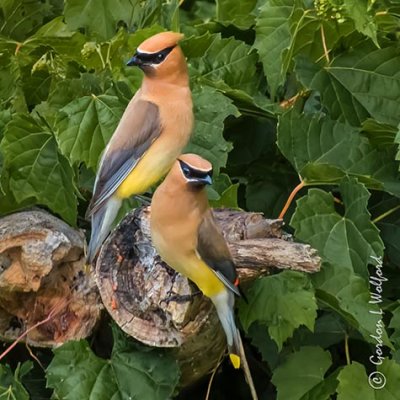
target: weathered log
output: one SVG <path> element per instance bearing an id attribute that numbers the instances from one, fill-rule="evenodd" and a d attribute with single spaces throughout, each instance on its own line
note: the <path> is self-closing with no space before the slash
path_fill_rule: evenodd
<path id="1" fill-rule="evenodd" d="M 37 346 L 53 346 L 72 339 L 76 340 L 90 335 L 99 318 L 101 305 L 93 275 L 85 273 L 84 243 L 85 239 L 82 233 L 72 228 L 57 218 L 42 210 L 30 210 L 9 215 L 0 219 L 0 338 L 9 341 L 14 340 L 26 331 L 30 330 L 25 339 L 27 343 Z M 29 329 L 46 318 L 52 310 L 55 315 L 47 322 L 32 330 Z"/>
<path id="2" fill-rule="evenodd" d="M 96 266 L 97 282 L 103 302 L 111 316 L 124 331 L 138 340 L 150 346 L 172 347 L 180 364 L 182 374 L 181 385 L 188 385 L 212 370 L 221 355 L 225 350 L 225 338 L 214 309 L 210 301 L 201 295 L 185 298 L 195 290 L 194 285 L 163 263 L 151 244 L 149 222 L 150 208 L 141 208 L 129 213 L 112 233 L 102 247 Z M 313 248 L 307 245 L 293 242 L 289 236 L 282 231 L 282 221 L 264 219 L 261 214 L 227 210 L 214 210 L 215 215 L 229 245 L 242 282 L 268 274 L 272 268 L 288 268 L 312 273 L 320 269 L 320 259 Z M 173 294 L 178 295 L 177 301 L 169 301 Z"/>

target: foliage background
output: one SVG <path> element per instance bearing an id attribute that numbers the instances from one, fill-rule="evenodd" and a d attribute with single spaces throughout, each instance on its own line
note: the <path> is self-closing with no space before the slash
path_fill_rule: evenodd
<path id="1" fill-rule="evenodd" d="M 285 215 L 288 229 L 299 239 L 317 248 L 323 260 L 322 271 L 312 276 L 288 271 L 257 280 L 246 292 L 250 304 L 238 303 L 238 313 L 260 399 L 297 400 L 400 399 L 400 243 L 399 123 L 400 119 L 400 2 L 396 0 L 219 0 L 214 1 L 108 0 L 0 0 L 0 210 L 3 214 L 34 205 L 44 206 L 74 226 L 90 229 L 83 217 L 91 194 L 97 162 L 123 111 L 141 81 L 141 71 L 124 66 L 140 41 L 164 29 L 180 30 L 187 36 L 181 44 L 189 62 L 196 117 L 195 133 L 188 150 L 199 153 L 213 162 L 217 179 L 209 194 L 214 206 L 239 206 L 276 219 L 291 191 L 302 181 L 303 187 Z M 167 352 L 139 347 L 113 326 L 112 333 L 98 334 L 89 342 L 71 342 L 52 352 L 34 350 L 47 371 L 30 361 L 23 348 L 16 350 L 0 368 L 0 399 L 30 399 L 166 399 L 178 394 L 179 371 Z M 249 396 L 243 377 L 224 362 L 216 376 L 210 399 L 245 399 Z M 376 324 L 382 316 L 384 327 L 382 337 L 385 361 L 376 368 L 386 375 L 386 385 L 381 391 L 370 388 L 367 377 L 376 367 L 368 358 L 375 353 Z M 382 302 L 371 305 L 369 275 L 375 275 L 373 257 L 383 257 L 385 278 Z M 180 394 L 180 398 L 204 399 L 207 380 Z M 383 316 L 369 312 L 383 310 Z"/>

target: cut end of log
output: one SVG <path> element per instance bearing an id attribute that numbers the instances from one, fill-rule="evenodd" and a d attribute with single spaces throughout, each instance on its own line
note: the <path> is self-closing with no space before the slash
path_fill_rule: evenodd
<path id="1" fill-rule="evenodd" d="M 9 215 L 0 220 L 0 336 L 3 340 L 12 341 L 28 330 L 24 340 L 31 345 L 40 346 L 55 346 L 68 340 L 86 338 L 92 331 L 100 316 L 99 299 L 94 280 L 89 274 L 85 273 L 84 240 L 83 234 L 75 230 L 59 219 L 42 210 L 32 210 Z M 47 319 L 45 323 L 40 322 Z"/>

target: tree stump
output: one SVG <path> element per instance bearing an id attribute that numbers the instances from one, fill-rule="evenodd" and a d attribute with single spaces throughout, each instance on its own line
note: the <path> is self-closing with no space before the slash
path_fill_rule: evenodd
<path id="1" fill-rule="evenodd" d="M 39 209 L 12 214 L 0 219 L 0 338 L 7 341 L 12 341 L 28 330 L 25 340 L 29 344 L 42 347 L 51 347 L 72 339 L 80 339 L 90 335 L 100 316 L 101 305 L 93 275 L 84 272 L 85 268 L 84 245 L 85 239 L 82 233 L 72 228 L 62 221 L 46 212 Z M 54 317 L 32 330 L 36 324 L 48 317 L 51 312 Z"/>
<path id="2" fill-rule="evenodd" d="M 175 357 L 179 360 L 182 374 L 181 385 L 188 385 L 211 371 L 217 363 L 226 346 L 225 337 L 212 304 L 205 296 L 198 295 L 189 300 L 182 297 L 183 301 L 168 301 L 171 295 L 186 296 L 197 290 L 193 284 L 163 263 L 151 243 L 149 222 L 150 208 L 139 208 L 128 214 L 111 234 L 102 247 L 96 265 L 96 278 L 103 303 L 114 320 L 126 333 L 149 346 L 168 347 L 174 348 Z M 243 284 L 260 276 L 268 274 L 272 268 L 290 269 L 307 272 L 317 272 L 320 267 L 320 259 L 314 250 L 308 245 L 293 242 L 290 236 L 282 231 L 282 220 L 265 220 L 261 214 L 227 210 L 213 210 L 229 246 Z"/>

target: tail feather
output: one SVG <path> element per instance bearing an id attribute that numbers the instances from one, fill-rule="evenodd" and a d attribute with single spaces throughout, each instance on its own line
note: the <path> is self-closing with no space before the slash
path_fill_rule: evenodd
<path id="1" fill-rule="evenodd" d="M 235 324 L 234 309 L 234 294 L 228 290 L 224 290 L 224 291 L 213 297 L 212 300 L 216 308 L 217 312 L 219 318 L 225 333 L 231 362 L 236 369 L 240 367 L 241 361 L 241 340 L 240 333 Z"/>
<path id="2" fill-rule="evenodd" d="M 88 251 L 87 258 L 89 263 L 92 263 L 102 244 L 108 235 L 110 231 L 113 222 L 118 212 L 121 205 L 121 200 L 111 197 L 104 205 L 93 213 L 91 217 L 92 228 L 90 242 L 88 247 Z"/>
<path id="3" fill-rule="evenodd" d="M 240 333 L 236 326 L 234 316 L 234 293 L 227 289 L 211 298 L 216 308 L 221 323 L 226 335 L 230 360 L 235 369 L 242 367 L 248 384 L 250 389 L 252 400 L 258 400 L 258 397 L 246 358 Z"/>

